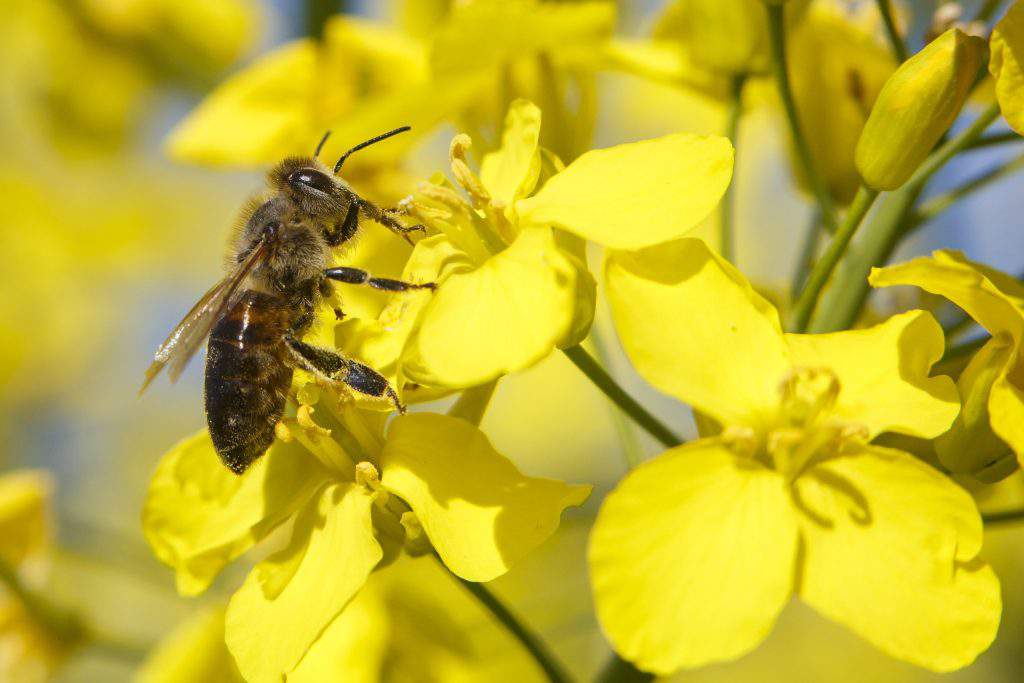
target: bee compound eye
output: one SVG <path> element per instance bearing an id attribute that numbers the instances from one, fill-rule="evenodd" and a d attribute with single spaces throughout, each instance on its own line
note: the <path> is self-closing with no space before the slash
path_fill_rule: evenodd
<path id="1" fill-rule="evenodd" d="M 324 193 L 329 193 L 333 190 L 334 186 L 330 178 L 325 174 L 315 169 L 306 168 L 294 171 L 287 176 L 288 183 L 295 187 L 308 187 Z"/>

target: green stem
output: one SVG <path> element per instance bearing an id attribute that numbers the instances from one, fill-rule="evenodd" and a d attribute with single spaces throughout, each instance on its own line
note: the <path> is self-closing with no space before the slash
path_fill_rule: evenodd
<path id="1" fill-rule="evenodd" d="M 734 190 L 736 182 L 736 170 L 722 200 L 719 214 L 720 252 L 724 259 L 734 262 Z M 734 150 L 738 150 L 738 141 L 739 125 L 742 109 L 742 92 L 746 78 L 746 74 L 738 74 L 733 80 L 730 101 L 729 99 L 726 129 L 726 137 L 732 142 Z M 733 168 L 736 168 L 735 156 Z"/>
<path id="2" fill-rule="evenodd" d="M 1024 153 L 1006 164 L 993 168 L 962 185 L 949 191 L 931 198 L 922 204 L 909 220 L 907 230 L 911 231 L 933 219 L 962 199 L 1015 172 L 1024 168 Z"/>
<path id="3" fill-rule="evenodd" d="M 639 465 L 643 460 L 642 449 L 637 437 L 634 423 L 627 418 L 622 411 L 612 404 L 606 404 L 610 413 L 622 446 L 625 457 L 627 468 L 632 469 Z M 603 366 L 608 365 L 608 354 L 606 345 L 596 325 L 590 332 L 589 341 L 595 353 L 596 361 Z"/>
<path id="4" fill-rule="evenodd" d="M 983 524 L 986 526 L 997 524 L 1024 521 L 1024 509 L 1018 509 L 985 514 L 982 517 Z"/>
<path id="5" fill-rule="evenodd" d="M 834 206 L 826 185 L 815 166 L 809 145 L 804 135 L 793 96 L 789 78 L 786 52 L 785 33 L 784 5 L 766 2 L 766 6 L 773 63 L 773 69 L 779 93 L 788 122 L 798 160 L 805 177 L 815 196 L 822 213 L 823 224 L 829 232 L 835 232 L 837 221 Z"/>
<path id="6" fill-rule="evenodd" d="M 991 19 L 992 15 L 998 10 L 1001 5 L 1003 0 L 986 0 L 984 4 L 980 7 L 978 12 L 972 21 L 977 21 L 986 22 Z"/>
<path id="7" fill-rule="evenodd" d="M 897 59 L 900 63 L 905 62 L 908 56 L 906 47 L 896 25 L 893 13 L 891 0 L 877 0 L 878 8 L 884 22 L 887 34 L 894 53 Z"/>
<path id="8" fill-rule="evenodd" d="M 847 212 L 842 225 L 839 227 L 824 253 L 809 274 L 807 281 L 794 307 L 791 329 L 796 332 L 805 332 L 818 301 L 820 294 L 865 216 L 873 204 L 878 195 L 877 191 L 862 185 Z"/>
<path id="9" fill-rule="evenodd" d="M 1020 142 L 1024 142 L 1024 137 L 1012 130 L 982 136 L 969 145 L 967 149 L 974 150 Z"/>
<path id="10" fill-rule="evenodd" d="M 456 401 L 447 412 L 449 416 L 463 419 L 476 426 L 480 425 L 495 391 L 498 379 L 496 379 L 481 385 L 475 386 L 464 390 Z"/>
<path id="11" fill-rule="evenodd" d="M 644 408 L 623 389 L 585 349 L 578 345 L 563 349 L 563 353 L 616 405 L 636 423 L 666 447 L 679 446 L 683 441 L 659 420 Z"/>
<path id="12" fill-rule="evenodd" d="M 993 103 L 965 129 L 942 145 L 932 153 L 904 186 L 888 194 L 865 228 L 856 248 L 850 250 L 836 274 L 835 282 L 823 298 L 820 312 L 809 329 L 813 332 L 830 332 L 847 329 L 855 322 L 866 299 L 869 289 L 867 277 L 871 268 L 887 262 L 902 235 L 914 205 L 927 183 L 937 171 L 954 156 L 979 138 L 984 131 L 1000 114 L 998 104 Z"/>
<path id="13" fill-rule="evenodd" d="M 791 296 L 795 296 L 803 288 L 810 270 L 814 262 L 824 230 L 821 223 L 821 216 L 819 211 L 815 210 L 812 214 L 794 270 L 790 290 Z"/>
<path id="14" fill-rule="evenodd" d="M 616 654 L 609 661 L 595 679 L 595 683 L 645 683 L 654 679 L 654 675 L 637 669 L 629 662 L 623 659 Z"/>
<path id="15" fill-rule="evenodd" d="M 545 643 L 521 621 L 482 583 L 468 581 L 452 573 L 450 574 L 471 594 L 521 643 L 544 672 L 548 680 L 554 683 L 568 683 L 572 680 L 562 666 L 555 658 Z M 435 554 L 435 558 L 444 565 Z"/>
<path id="16" fill-rule="evenodd" d="M 324 27 L 329 18 L 335 14 L 343 11 L 345 4 L 342 0 L 306 0 L 305 7 L 305 16 L 306 32 L 309 37 L 319 40 L 322 38 Z"/>
<path id="17" fill-rule="evenodd" d="M 973 326 L 976 322 L 967 314 L 961 311 L 947 324 L 943 326 L 943 331 L 947 344 L 953 339 L 959 336 Z"/>

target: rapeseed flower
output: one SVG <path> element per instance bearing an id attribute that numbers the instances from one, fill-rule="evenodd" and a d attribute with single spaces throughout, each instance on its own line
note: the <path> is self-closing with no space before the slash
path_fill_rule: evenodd
<path id="1" fill-rule="evenodd" d="M 64 613 L 52 612 L 41 602 L 29 605 L 18 591 L 12 590 L 11 583 L 16 582 L 22 591 L 37 591 L 44 587 L 49 574 L 53 536 L 49 507 L 53 484 L 44 472 L 24 470 L 0 475 L 0 680 L 33 683 L 49 680 L 81 633 L 76 622 Z"/>
<path id="2" fill-rule="evenodd" d="M 957 381 L 965 408 L 950 431 L 934 442 L 941 464 L 957 473 L 970 473 L 986 479 L 1000 478 L 1010 475 L 1024 459 L 1024 359 L 1021 354 L 1024 343 L 1024 285 L 1011 276 L 979 263 L 972 262 L 956 251 L 941 250 L 905 263 L 872 270 L 869 280 L 873 286 L 913 285 L 948 299 L 961 308 L 993 337 L 973 356 Z"/>
<path id="3" fill-rule="evenodd" d="M 203 592 L 222 569 L 285 522 L 292 522 L 289 544 L 255 566 L 226 609 L 225 639 L 241 673 L 249 681 L 278 681 L 307 665 L 307 653 L 363 586 L 372 571 L 393 561 L 404 548 L 414 556 L 434 551 L 453 573 L 469 581 L 486 582 L 499 576 L 556 531 L 563 508 L 583 503 L 591 488 L 525 476 L 491 446 L 486 436 L 469 421 L 438 414 L 418 413 L 398 417 L 385 429 L 385 413 L 363 410 L 309 383 L 298 390 L 300 405 L 295 417 L 282 420 L 275 445 L 240 478 L 220 466 L 206 431 L 183 441 L 164 456 L 152 481 L 143 516 L 144 533 L 159 558 L 176 570 L 178 591 L 189 596 Z M 325 414 L 315 423 L 313 403 Z"/>
<path id="4" fill-rule="evenodd" d="M 1016 0 L 995 27 L 989 41 L 990 52 L 989 69 L 995 82 L 995 94 L 1003 115 L 1009 124 L 1018 133 L 1024 136 L 1024 56 L 1024 3 Z"/>
<path id="5" fill-rule="evenodd" d="M 731 179 L 732 148 L 727 139 L 681 134 L 588 152 L 566 167 L 541 145 L 541 110 L 523 99 L 510 106 L 500 149 L 484 156 L 479 176 L 471 170 L 465 155 L 472 141 L 465 135 L 456 136 L 451 147 L 452 172 L 468 200 L 441 178 L 420 185 L 410 207 L 414 217 L 438 233 L 417 244 L 403 277 L 440 283 L 434 295 L 394 301 L 374 324 L 353 323 L 346 335 L 356 356 L 420 385 L 453 389 L 478 385 L 533 365 L 554 350 L 578 344 L 588 333 L 594 310 L 594 282 L 585 265 L 584 239 L 615 247 L 635 248 L 665 241 L 685 233 L 713 210 Z"/>
<path id="6" fill-rule="evenodd" d="M 866 329 L 823 335 L 783 334 L 776 309 L 754 291 L 738 271 L 695 239 L 684 239 L 652 250 L 612 253 L 607 266 L 608 297 L 623 345 L 639 372 L 656 387 L 687 402 L 720 426 L 717 433 L 669 450 L 631 472 L 605 500 L 592 533 L 588 558 L 598 617 L 615 650 L 644 670 L 660 673 L 732 659 L 752 650 L 768 635 L 779 613 L 793 594 L 894 657 L 934 670 L 947 671 L 966 666 L 993 641 L 1000 617 L 999 581 L 978 555 L 982 541 L 982 522 L 971 497 L 944 475 L 905 452 L 871 444 L 883 431 L 932 438 L 947 430 L 959 411 L 956 389 L 949 377 L 929 377 L 930 368 L 944 350 L 942 330 L 928 312 L 912 311 Z"/>

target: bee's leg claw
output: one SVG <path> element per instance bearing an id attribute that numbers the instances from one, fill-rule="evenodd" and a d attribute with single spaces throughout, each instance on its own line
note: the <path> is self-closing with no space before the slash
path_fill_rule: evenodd
<path id="1" fill-rule="evenodd" d="M 386 396 L 400 413 L 405 414 L 405 407 L 399 399 L 397 394 L 383 375 L 366 365 L 344 357 L 332 350 L 308 344 L 286 334 L 284 341 L 292 353 L 295 363 L 300 367 L 330 381 L 341 382 L 358 392 L 371 396 L 381 398 Z"/>

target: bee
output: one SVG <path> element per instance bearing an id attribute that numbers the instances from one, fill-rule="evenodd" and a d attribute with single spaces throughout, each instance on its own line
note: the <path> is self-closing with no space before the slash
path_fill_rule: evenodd
<path id="1" fill-rule="evenodd" d="M 319 161 L 319 154 L 330 133 L 323 135 L 312 157 L 287 157 L 267 174 L 268 190 L 243 208 L 227 259 L 227 275 L 208 291 L 161 344 L 147 372 L 140 395 L 166 366 L 172 383 L 180 376 L 192 356 L 208 337 L 204 395 L 206 417 L 212 442 L 223 463 L 234 473 L 241 474 L 272 445 L 275 426 L 282 417 L 295 368 L 301 368 L 325 380 L 342 383 L 363 394 L 389 399 L 397 410 L 405 412 L 396 392 L 378 371 L 334 351 L 301 341 L 314 322 L 317 307 L 331 295 L 334 281 L 398 292 L 434 288 L 434 283 L 418 284 L 375 276 L 354 267 L 328 267 L 331 250 L 355 238 L 362 218 L 374 220 L 412 243 L 408 233 L 425 230 L 422 225 L 406 226 L 397 219 L 401 211 L 384 209 L 360 197 L 338 175 L 346 158 L 356 151 L 410 129 L 406 125 L 354 146 L 340 158 L 332 170 Z"/>

